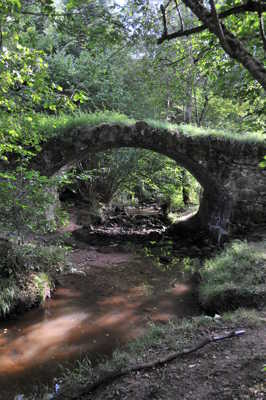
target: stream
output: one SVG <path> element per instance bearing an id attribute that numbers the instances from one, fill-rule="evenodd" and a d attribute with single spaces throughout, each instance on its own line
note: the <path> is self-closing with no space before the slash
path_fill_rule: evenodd
<path id="1" fill-rule="evenodd" d="M 127 242 L 118 244 L 111 241 L 110 244 L 77 246 L 70 255 L 72 268 L 68 273 L 61 275 L 52 299 L 48 300 L 42 308 L 31 310 L 13 320 L 0 322 L 0 400 L 13 400 L 16 395 L 31 393 L 34 385 L 47 384 L 55 385 L 63 367 L 72 367 L 74 362 L 86 356 L 95 362 L 104 356 L 110 356 L 115 349 L 144 334 L 151 322 L 165 323 L 170 319 L 196 315 L 200 313 L 193 288 L 193 284 L 187 280 L 184 271 L 184 264 L 181 258 L 176 260 L 174 266 L 167 268 L 164 263 L 158 265 L 152 257 L 147 257 L 140 245 L 138 251 Z M 24 399 L 19 395 L 16 399 Z"/>

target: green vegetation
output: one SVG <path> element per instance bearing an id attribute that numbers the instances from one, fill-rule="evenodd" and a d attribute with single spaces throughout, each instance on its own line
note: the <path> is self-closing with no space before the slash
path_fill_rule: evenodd
<path id="1" fill-rule="evenodd" d="M 55 274 L 61 272 L 66 266 L 66 251 L 63 247 L 55 246 L 43 246 L 31 243 L 22 245 L 12 244 L 9 243 L 7 252 L 1 251 L 0 274 L 0 318 L 6 317 L 12 312 L 16 312 L 17 309 L 24 310 L 29 308 L 36 304 L 44 302 L 47 297 L 50 297 L 50 293 L 54 286 L 53 282 Z"/>
<path id="2" fill-rule="evenodd" d="M 129 126 L 134 124 L 135 120 L 117 112 L 107 111 L 99 111 L 99 112 L 88 114 L 83 112 L 79 112 L 76 114 L 61 114 L 54 116 L 49 116 L 44 114 L 36 116 L 35 123 L 35 129 L 45 138 L 67 134 L 71 133 L 71 132 L 75 133 L 75 129 L 89 126 L 95 126 L 100 125 L 105 123 L 111 125 L 115 124 L 119 124 Z"/>
<path id="3" fill-rule="evenodd" d="M 132 118 L 128 118 L 126 115 L 111 111 L 103 111 L 89 114 L 80 112 L 72 114 L 60 114 L 56 116 L 48 116 L 44 114 L 35 116 L 33 128 L 45 139 L 51 137 L 64 135 L 75 134 L 76 129 L 88 126 L 97 126 L 103 124 L 108 124 L 112 125 L 117 124 L 128 126 L 134 125 L 137 121 Z M 236 142 L 249 143 L 263 143 L 265 140 L 265 133 L 259 131 L 255 132 L 235 132 L 227 130 L 217 129 L 213 129 L 205 127 L 198 127 L 194 125 L 176 124 L 170 123 L 166 121 L 162 121 L 149 119 L 143 119 L 147 124 L 153 128 L 163 131 L 167 131 L 173 133 L 178 132 L 186 136 L 199 137 L 207 137 L 221 139 L 232 143 Z M 32 129 L 30 125 L 28 129 Z"/>
<path id="4" fill-rule="evenodd" d="M 266 295 L 266 261 L 264 256 L 257 250 L 244 242 L 235 241 L 220 254 L 214 258 L 206 261 L 200 272 L 202 279 L 199 290 L 199 299 L 204 308 L 217 311 L 236 308 L 242 305 L 252 306 L 261 304 L 265 301 Z"/>
<path id="5" fill-rule="evenodd" d="M 242 132 L 240 133 L 227 130 L 217 129 L 213 129 L 205 127 L 198 127 L 194 125 L 173 124 L 163 121 L 147 120 L 146 122 L 151 126 L 158 129 L 166 130 L 170 132 L 178 132 L 186 136 L 196 137 L 203 138 L 205 137 L 210 138 L 215 138 L 219 139 L 233 143 L 237 142 L 246 143 L 262 143 L 266 140 L 265 133 L 259 132 Z"/>
<path id="6" fill-rule="evenodd" d="M 223 141 L 228 152 L 245 143 L 250 150 L 265 146 L 266 111 L 264 54 L 266 40 L 262 23 L 266 8 L 264 1 L 225 0 L 214 1 L 162 0 L 162 8 L 157 1 L 134 0 L 120 1 L 96 0 L 0 0 L 0 227 L 3 237 L 0 241 L 0 317 L 5 317 L 23 304 L 29 306 L 43 302 L 50 294 L 54 274 L 62 271 L 66 263 L 64 249 L 59 246 L 45 246 L 35 242 L 37 236 L 56 229 L 65 216 L 56 199 L 58 193 L 70 192 L 70 206 L 85 205 L 88 219 L 80 223 L 101 222 L 104 217 L 102 210 L 114 206 L 154 204 L 164 212 L 164 223 L 169 214 L 198 207 L 202 189 L 196 180 L 172 160 L 146 150 L 126 149 L 93 154 L 57 179 L 49 179 L 30 169 L 30 163 L 48 139 L 62 136 L 71 143 L 71 135 L 79 135 L 85 127 L 94 127 L 102 124 L 132 126 L 138 121 L 144 121 L 161 135 L 178 133 L 194 140 Z M 206 309 L 221 310 L 237 307 L 241 304 L 259 306 L 266 293 L 265 258 L 245 243 L 235 242 L 216 257 L 205 262 L 201 272 L 202 280 L 199 290 L 200 301 Z M 137 353 L 168 340 L 172 349 L 182 348 L 190 342 L 192 333 L 205 327 L 215 328 L 218 323 L 215 319 L 203 317 L 164 327 L 152 326 L 149 335 L 129 347 L 129 354 L 134 362 Z M 65 379 L 82 382 L 93 374 L 89 360 Z M 166 263 L 171 247 L 154 256 L 160 269 L 175 269 L 179 262 L 178 258 Z M 251 325 L 257 325 L 256 315 L 242 311 L 231 316 L 222 316 L 228 325 L 247 319 Z M 114 356 L 114 365 L 118 367 L 130 362 L 127 353 L 116 352 Z M 199 268 L 197 264 L 186 258 L 182 264 L 189 273 Z M 227 169 L 221 167 L 221 176 L 227 174 Z M 266 158 L 259 166 L 266 167 Z M 197 35 L 188 34 L 196 30 Z"/>

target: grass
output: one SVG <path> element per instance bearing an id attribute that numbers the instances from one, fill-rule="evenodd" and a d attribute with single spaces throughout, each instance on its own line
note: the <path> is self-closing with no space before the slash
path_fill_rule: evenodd
<path id="1" fill-rule="evenodd" d="M 6 317 L 11 313 L 19 309 L 24 310 L 36 304 L 43 303 L 47 297 L 50 297 L 50 292 L 53 287 L 53 279 L 51 278 L 54 274 L 62 271 L 66 265 L 66 253 L 65 249 L 57 246 L 43 246 L 32 244 L 18 245 L 13 244 L 7 255 L 0 260 L 0 319 Z"/>
<path id="2" fill-rule="evenodd" d="M 5 316 L 9 314 L 15 304 L 17 303 L 18 299 L 19 289 L 14 280 L 6 278 L 7 279 L 1 279 L 0 284 L 0 318 L 4 318 Z"/>
<path id="3" fill-rule="evenodd" d="M 193 125 L 177 124 L 171 124 L 166 121 L 146 120 L 147 123 L 152 127 L 159 129 L 166 130 L 170 132 L 178 132 L 186 136 L 198 138 L 199 137 L 215 137 L 215 138 L 234 143 L 234 142 L 249 143 L 265 143 L 266 137 L 265 135 L 254 132 L 245 132 L 240 134 L 230 131 L 219 130 L 203 127 L 198 127 Z"/>
<path id="4" fill-rule="evenodd" d="M 61 114 L 57 116 L 51 116 L 43 115 L 39 116 L 34 119 L 34 125 L 36 130 L 41 133 L 44 139 L 46 138 L 63 135 L 64 133 L 73 131 L 77 128 L 85 126 L 96 126 L 105 123 L 112 125 L 113 124 L 118 124 L 128 126 L 134 125 L 137 121 L 127 116 L 116 112 L 115 112 L 107 111 L 90 114 L 84 113 L 68 114 Z M 169 123 L 166 121 L 159 121 L 148 119 L 144 121 L 153 128 L 163 131 L 173 132 L 178 132 L 186 136 L 195 138 L 202 137 L 206 138 L 211 137 L 231 142 L 252 143 L 265 143 L 266 136 L 255 132 L 248 132 L 240 134 L 228 131 L 218 130 L 202 127 L 198 127 L 191 125 L 178 125 Z"/>
<path id="5" fill-rule="evenodd" d="M 114 112 L 104 111 L 106 112 L 99 112 L 91 114 L 84 113 L 68 114 L 61 114 L 57 116 L 48 116 L 44 114 L 36 118 L 34 122 L 37 129 L 42 134 L 44 138 L 57 136 L 62 135 L 66 132 L 68 132 L 84 126 L 96 126 L 104 123 L 112 125 L 115 124 L 119 124 L 127 126 L 133 125 L 136 121 L 133 119 L 131 119 L 125 115 Z"/>
<path id="6" fill-rule="evenodd" d="M 215 311 L 224 310 L 232 308 L 236 308 L 241 305 L 254 306 L 266 300 L 266 264 L 265 259 L 259 250 L 253 247 L 251 247 L 245 242 L 235 241 L 216 257 L 206 261 L 201 272 L 202 282 L 199 289 L 199 299 L 204 308 Z"/>
<path id="7" fill-rule="evenodd" d="M 42 305 L 44 303 L 46 299 L 51 297 L 51 289 L 53 286 L 53 284 L 48 274 L 44 272 L 42 272 L 35 275 L 34 276 L 34 282 L 37 288 L 38 294 L 38 303 L 39 301 Z"/>

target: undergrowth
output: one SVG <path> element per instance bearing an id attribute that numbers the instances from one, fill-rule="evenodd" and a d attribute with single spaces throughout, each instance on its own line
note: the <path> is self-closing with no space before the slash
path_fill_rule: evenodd
<path id="1" fill-rule="evenodd" d="M 50 292 L 53 287 L 53 274 L 60 272 L 66 267 L 66 251 L 63 247 L 55 246 L 44 246 L 36 245 L 32 244 L 18 245 L 12 244 L 9 249 L 6 255 L 1 257 L 0 264 L 0 319 L 5 317 L 19 307 L 26 309 L 32 306 L 36 303 L 43 303 L 47 297 L 50 297 Z"/>
<path id="2" fill-rule="evenodd" d="M 245 242 L 235 241 L 220 254 L 213 258 L 206 261 L 201 271 L 202 281 L 199 290 L 199 298 L 201 303 L 205 308 L 213 310 L 224 310 L 241 306 L 239 305 L 253 306 L 265 301 L 266 289 L 266 265 L 264 257 L 255 248 L 251 247 Z"/>

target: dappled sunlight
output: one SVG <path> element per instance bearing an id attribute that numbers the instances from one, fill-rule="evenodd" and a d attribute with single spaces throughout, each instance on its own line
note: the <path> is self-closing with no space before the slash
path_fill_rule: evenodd
<path id="1" fill-rule="evenodd" d="M 181 295 L 186 293 L 191 290 L 191 285 L 180 283 L 176 284 L 175 284 L 173 288 L 169 291 L 173 294 L 176 295 Z"/>
<path id="2" fill-rule="evenodd" d="M 88 314 L 84 312 L 77 312 L 72 314 L 61 316 L 51 320 L 46 320 L 29 327 L 21 332 L 21 336 L 10 340 L 7 337 L 5 348 L 0 351 L 0 373 L 10 374 L 15 373 L 26 368 L 32 367 L 34 364 L 38 364 L 47 360 L 53 356 L 58 346 L 66 340 L 73 329 L 79 327 L 82 321 L 88 318 Z"/>
<path id="3" fill-rule="evenodd" d="M 130 263 L 128 253 L 120 253 L 112 248 L 108 250 L 104 248 L 105 253 L 96 252 L 94 248 L 90 251 L 76 251 L 74 255 L 75 261 L 79 260 L 88 262 L 91 268 L 84 267 L 85 274 L 74 274 L 65 275 L 60 278 L 60 284 L 54 294 L 53 298 L 47 302 L 43 308 L 32 310 L 22 316 L 15 321 L 6 321 L 0 329 L 0 385 L 3 392 L 9 393 L 10 387 L 10 382 L 20 382 L 18 387 L 27 387 L 29 375 L 31 382 L 41 380 L 50 381 L 59 373 L 58 364 L 67 365 L 85 354 L 93 361 L 104 355 L 110 355 L 117 346 L 121 346 L 145 333 L 149 321 L 164 323 L 172 319 L 197 312 L 191 292 L 191 286 L 181 280 L 174 283 L 167 272 L 160 271 L 149 261 L 140 262 L 139 257 L 130 256 Z M 96 253 L 99 259 L 92 263 Z M 117 260 L 125 262 L 118 267 Z M 113 266 L 114 270 L 109 269 Z"/>

